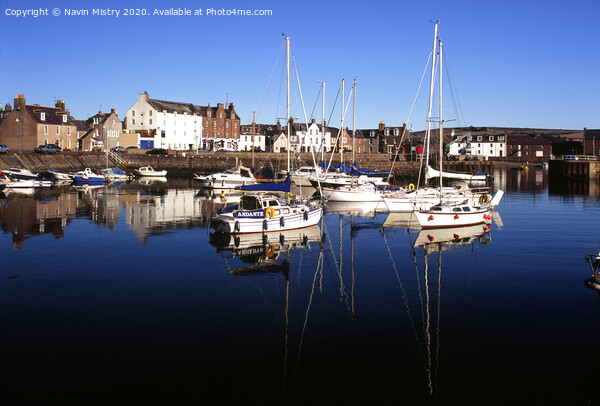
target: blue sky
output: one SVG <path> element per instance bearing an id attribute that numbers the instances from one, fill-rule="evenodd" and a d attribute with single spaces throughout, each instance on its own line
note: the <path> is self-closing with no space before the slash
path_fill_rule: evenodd
<path id="1" fill-rule="evenodd" d="M 147 90 L 151 98 L 194 103 L 200 105 L 234 102 L 243 124 L 251 123 L 253 111 L 260 111 L 257 122 L 272 123 L 285 116 L 285 86 L 283 54 L 269 86 L 268 82 L 284 42 L 282 33 L 289 35 L 308 115 L 317 103 L 314 115 L 321 120 L 320 80 L 326 82 L 326 118 L 332 117 L 330 125 L 340 125 L 340 103 L 331 111 L 343 77 L 346 81 L 346 98 L 354 78 L 358 80 L 356 128 L 373 128 L 382 120 L 391 126 L 407 121 L 433 41 L 433 20 L 440 20 L 439 33 L 443 41 L 450 78 L 444 77 L 444 119 L 455 120 L 446 126 L 461 125 L 578 129 L 600 127 L 600 37 L 596 21 L 600 13 L 600 1 L 429 1 L 373 1 L 360 4 L 343 1 L 143 1 L 30 1 L 0 0 L 0 24 L 3 40 L 0 49 L 0 103 L 12 103 L 15 94 L 24 94 L 29 104 L 53 105 L 55 99 L 64 99 L 75 118 L 85 118 L 114 106 L 122 119 L 141 93 Z M 145 8 L 148 13 L 171 8 L 204 9 L 257 9 L 272 10 L 272 16 L 123 16 L 124 9 Z M 417 131 L 425 127 L 428 81 L 425 81 L 409 124 Z M 50 16 L 20 18 L 6 15 L 7 10 L 41 9 L 49 9 Z M 304 121 L 296 84 L 292 85 L 292 114 Z M 91 16 L 93 9 L 120 9 L 120 17 Z M 90 16 L 64 16 L 65 9 L 88 9 Z M 345 125 L 351 127 L 351 107 Z M 52 16 L 52 9 L 60 9 L 61 16 Z"/>

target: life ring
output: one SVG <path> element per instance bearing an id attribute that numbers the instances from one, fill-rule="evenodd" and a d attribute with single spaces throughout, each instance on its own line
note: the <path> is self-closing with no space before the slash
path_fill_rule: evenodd
<path id="1" fill-rule="evenodd" d="M 283 227 L 281 228 L 285 227 L 285 220 L 283 216 L 280 219 L 280 227 Z"/>
<path id="2" fill-rule="evenodd" d="M 236 221 L 234 226 L 234 230 L 237 232 L 239 232 L 241 227 L 240 224 L 240 222 L 238 221 Z"/>
<path id="3" fill-rule="evenodd" d="M 409 191 L 413 191 L 415 189 L 415 185 L 412 183 L 408 185 L 408 189 Z"/>
<path id="4" fill-rule="evenodd" d="M 304 217 L 304 221 L 308 221 L 308 216 L 309 218 L 308 213 L 308 211 L 305 211 L 304 214 L 303 219 Z"/>
<path id="5" fill-rule="evenodd" d="M 272 257 L 274 253 L 274 245 L 270 245 L 266 247 L 265 254 L 268 257 Z"/>
<path id="6" fill-rule="evenodd" d="M 266 219 L 263 222 L 263 229 L 266 230 L 268 229 L 268 223 Z"/>
<path id="7" fill-rule="evenodd" d="M 485 204 L 489 203 L 491 199 L 489 194 L 484 194 L 480 197 L 479 201 L 481 204 Z"/>
<path id="8" fill-rule="evenodd" d="M 275 212 L 274 208 L 272 207 L 267 207 L 264 214 L 265 218 L 274 218 Z"/>

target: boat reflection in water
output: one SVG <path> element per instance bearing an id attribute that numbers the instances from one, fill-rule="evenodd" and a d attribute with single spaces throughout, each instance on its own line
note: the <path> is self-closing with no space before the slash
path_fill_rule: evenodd
<path id="1" fill-rule="evenodd" d="M 321 243 L 323 235 L 319 225 L 299 229 L 272 232 L 232 235 L 233 234 L 215 232 L 210 234 L 210 244 L 216 247 L 218 253 L 227 258 L 238 258 L 249 265 L 228 270 L 230 274 L 244 275 L 273 273 L 283 273 L 287 280 L 289 276 L 289 255 L 291 250 L 311 248 L 311 243 Z"/>
<path id="2" fill-rule="evenodd" d="M 351 202 L 329 201 L 325 203 L 326 213 L 333 213 L 343 215 L 348 215 L 369 218 L 374 218 L 379 213 L 388 212 L 388 208 L 383 201 L 365 202 Z"/>
<path id="3" fill-rule="evenodd" d="M 491 243 L 490 226 L 485 224 L 441 229 L 424 229 L 420 231 L 412 245 L 412 254 L 417 275 L 418 295 L 422 318 L 420 327 L 416 318 L 413 327 L 413 332 L 418 342 L 424 364 L 424 371 L 430 398 L 436 398 L 438 391 L 438 377 L 440 354 L 441 330 L 442 290 L 442 252 L 451 255 L 473 252 L 478 245 Z M 437 272 L 431 272 L 429 265 L 429 256 L 437 254 Z M 406 308 L 410 315 L 410 305 L 405 298 Z"/>

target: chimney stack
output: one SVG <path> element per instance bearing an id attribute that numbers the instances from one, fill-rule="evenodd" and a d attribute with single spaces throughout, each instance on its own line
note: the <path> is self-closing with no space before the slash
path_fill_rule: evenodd
<path id="1" fill-rule="evenodd" d="M 20 107 L 23 108 L 25 108 L 26 102 L 25 98 L 23 94 L 18 94 L 15 96 L 14 103 L 14 108 L 16 109 Z"/>
<path id="2" fill-rule="evenodd" d="M 55 107 L 60 109 L 61 111 L 65 111 L 65 104 L 64 100 L 57 100 L 55 104 Z"/>
<path id="3" fill-rule="evenodd" d="M 379 124 L 379 131 L 383 131 L 385 128 L 385 123 L 384 121 L 380 121 Z"/>

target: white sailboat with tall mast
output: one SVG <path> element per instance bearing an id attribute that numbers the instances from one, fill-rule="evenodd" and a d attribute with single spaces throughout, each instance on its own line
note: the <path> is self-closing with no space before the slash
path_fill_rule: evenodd
<path id="1" fill-rule="evenodd" d="M 490 198 L 487 194 L 487 188 L 481 191 L 477 190 L 464 189 L 460 187 L 442 187 L 443 174 L 440 170 L 437 174 L 439 177 L 439 184 L 437 188 L 427 187 L 419 187 L 418 182 L 416 189 L 403 192 L 392 192 L 384 194 L 383 200 L 391 212 L 411 212 L 417 210 L 427 210 L 439 202 L 442 195 L 446 201 L 462 202 L 466 200 L 477 202 L 481 199 L 489 202 Z M 432 64 L 431 68 L 428 113 L 426 125 L 426 146 L 425 161 L 422 167 L 429 168 L 429 162 L 433 100 L 435 88 L 436 59 L 438 40 L 438 26 L 439 22 L 436 22 L 434 28 L 434 38 L 432 50 Z M 440 57 L 440 68 L 439 72 L 440 78 L 440 142 L 440 153 L 439 163 L 441 169 L 441 161 L 443 154 L 443 123 L 441 113 L 441 79 L 442 75 L 441 66 L 441 54 Z M 426 173 L 425 179 L 430 179 Z"/>
<path id="2" fill-rule="evenodd" d="M 443 173 L 440 169 L 439 174 L 439 202 L 428 208 L 416 208 L 414 212 L 419 224 L 424 228 L 465 226 L 483 223 L 487 222 L 491 222 L 491 213 L 493 209 L 500 201 L 503 195 L 503 190 L 498 190 L 493 199 L 489 200 L 489 195 L 482 195 L 479 200 L 468 199 L 456 199 L 456 196 L 444 194 L 442 189 Z M 442 86 L 443 44 L 439 38 L 436 38 L 439 43 L 439 116 L 440 152 L 439 163 L 441 168 L 443 153 L 443 141 Z"/>
<path id="3" fill-rule="evenodd" d="M 320 180 L 323 185 L 321 189 L 321 195 L 325 200 L 335 202 L 381 202 L 384 207 L 382 198 L 383 189 L 389 186 L 387 180 L 377 177 L 370 177 L 365 175 L 357 176 L 352 176 L 345 174 L 335 174 Z M 353 119 L 352 142 L 352 165 L 355 165 L 355 143 L 356 129 L 355 120 L 357 81 L 354 79 L 352 90 L 353 102 Z M 344 113 L 342 108 L 342 124 L 340 128 L 340 132 L 343 140 L 343 127 Z M 343 157 L 343 142 L 340 141 L 340 157 Z"/>

